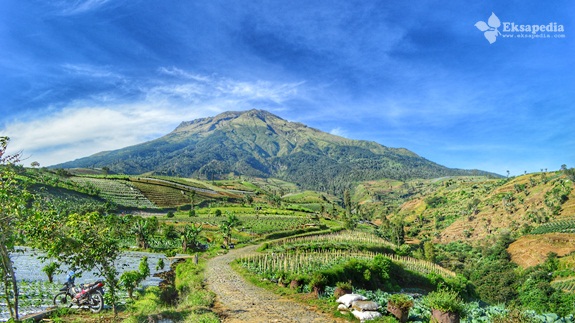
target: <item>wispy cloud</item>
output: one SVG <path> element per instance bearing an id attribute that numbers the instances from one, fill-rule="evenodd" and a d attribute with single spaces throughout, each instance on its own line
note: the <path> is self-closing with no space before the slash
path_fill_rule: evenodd
<path id="1" fill-rule="evenodd" d="M 305 83 L 304 81 L 288 83 L 283 83 L 261 80 L 250 81 L 236 80 L 226 77 L 221 77 L 214 75 L 205 75 L 197 74 L 174 68 L 164 68 L 159 69 L 160 73 L 175 77 L 175 81 L 166 81 L 165 84 L 150 88 L 149 92 L 151 96 L 159 95 L 162 96 L 172 96 L 184 98 L 196 98 L 200 99 L 225 97 L 229 100 L 240 102 L 253 101 L 269 101 L 277 104 L 281 104 L 302 94 L 300 89 Z"/>
<path id="2" fill-rule="evenodd" d="M 61 10 L 61 14 L 66 15 L 72 15 L 86 12 L 98 9 L 113 0 L 76 0 L 74 1 L 63 1 L 55 3 Z"/>
<path id="3" fill-rule="evenodd" d="M 186 116 L 180 112 L 168 109 L 159 109 L 155 106 L 143 104 L 135 104 L 128 106 L 79 106 L 69 107 L 54 114 L 28 122 L 12 123 L 0 132 L 6 134 L 12 138 L 11 148 L 17 151 L 23 150 L 25 156 L 38 161 L 43 165 L 48 165 L 86 156 L 100 151 L 115 149 L 131 145 L 163 135 L 170 131 L 174 123 L 178 123 L 182 117 L 187 118 L 194 118 L 202 114 L 197 111 L 188 111 Z"/>
<path id="4" fill-rule="evenodd" d="M 69 74 L 91 78 L 123 78 L 122 75 L 114 71 L 110 67 L 92 65 L 82 64 L 72 64 L 69 63 L 61 65 L 62 71 L 68 72 Z"/>
<path id="5" fill-rule="evenodd" d="M 329 133 L 333 135 L 334 135 L 342 137 L 347 137 L 347 133 L 346 131 L 339 127 L 332 129 Z"/>
<path id="6" fill-rule="evenodd" d="M 146 83 L 134 82 L 134 86 L 143 95 L 139 101 L 123 104 L 121 98 L 115 96 L 114 92 L 105 92 L 69 103 L 65 108 L 46 111 L 43 116 L 36 115 L 33 119 L 15 121 L 5 125 L 5 129 L 0 129 L 0 134 L 7 135 L 12 139 L 11 146 L 15 151 L 23 150 L 26 155 L 46 166 L 90 155 L 101 151 L 117 149 L 136 144 L 167 134 L 181 122 L 216 114 L 228 110 L 241 110 L 261 107 L 261 102 L 271 102 L 279 104 L 295 98 L 299 95 L 298 89 L 304 83 L 280 83 L 258 80 L 251 82 L 191 73 L 176 69 L 163 69 L 162 73 L 178 77 L 170 80 L 159 78 Z M 90 78 L 116 79 L 127 79 L 123 75 L 93 66 L 66 65 L 66 69 L 72 73 Z M 125 83 L 131 83 L 128 78 Z"/>

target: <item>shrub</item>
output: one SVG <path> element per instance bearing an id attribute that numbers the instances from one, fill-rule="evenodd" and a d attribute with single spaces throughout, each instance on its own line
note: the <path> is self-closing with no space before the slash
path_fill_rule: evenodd
<path id="1" fill-rule="evenodd" d="M 56 272 L 59 268 L 59 264 L 54 262 L 51 262 L 43 267 L 42 270 L 47 276 L 50 283 L 54 282 L 53 281 L 53 277 Z"/>
<path id="2" fill-rule="evenodd" d="M 465 304 L 459 296 L 459 294 L 452 290 L 445 289 L 429 293 L 425 298 L 424 296 L 423 302 L 425 305 L 433 309 L 439 310 L 443 312 L 449 312 L 454 313 L 463 314 L 465 310 Z"/>
<path id="3" fill-rule="evenodd" d="M 309 284 L 310 287 L 317 296 L 319 296 L 319 294 L 323 292 L 327 284 L 327 280 L 325 276 L 321 273 L 317 273 L 312 276 L 312 277 Z"/>
<path id="4" fill-rule="evenodd" d="M 344 290 L 352 290 L 352 286 L 351 282 L 347 281 L 349 282 L 338 282 L 336 283 L 336 287 L 337 287 Z"/>
<path id="5" fill-rule="evenodd" d="M 393 294 L 388 298 L 388 302 L 393 306 L 397 308 L 404 309 L 410 309 L 414 304 L 413 300 L 409 298 L 410 297 L 404 294 Z"/>

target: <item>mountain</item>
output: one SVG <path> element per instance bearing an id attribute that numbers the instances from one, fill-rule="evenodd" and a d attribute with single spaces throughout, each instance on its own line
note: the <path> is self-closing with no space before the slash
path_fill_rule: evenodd
<path id="1" fill-rule="evenodd" d="M 247 176 L 264 177 L 274 177 L 300 184 L 305 188 L 327 191 L 340 191 L 351 182 L 387 178 L 395 179 L 428 178 L 455 175 L 495 175 L 475 170 L 450 169 L 427 160 L 406 149 L 400 148 L 390 148 L 374 142 L 348 139 L 323 132 L 300 123 L 290 122 L 262 109 L 237 112 L 225 112 L 214 117 L 209 117 L 181 123 L 174 131 L 162 137 L 145 143 L 113 151 L 101 152 L 94 155 L 57 165 L 51 168 L 98 168 L 107 167 L 114 172 L 128 174 L 152 173 L 160 175 L 207 178 L 218 178 L 231 173 Z"/>

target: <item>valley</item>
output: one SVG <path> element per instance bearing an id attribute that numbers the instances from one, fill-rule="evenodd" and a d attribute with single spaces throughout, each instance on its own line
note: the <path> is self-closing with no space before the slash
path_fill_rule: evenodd
<path id="1" fill-rule="evenodd" d="M 42 198 L 61 201 L 65 207 L 80 213 L 95 209 L 125 217 L 129 223 L 152 221 L 157 227 L 150 235 L 145 250 L 159 252 L 171 257 L 174 252 L 198 254 L 204 261 L 229 249 L 259 243 L 261 247 L 238 259 L 235 268 L 253 282 L 263 279 L 265 288 L 284 294 L 281 288 L 266 286 L 265 281 L 300 281 L 302 288 L 288 292 L 293 301 L 307 303 L 310 299 L 300 297 L 312 292 L 314 273 L 323 272 L 323 285 L 329 289 L 347 280 L 357 289 L 379 289 L 389 292 L 412 291 L 423 295 L 435 289 L 440 282 L 456 290 L 470 302 L 485 294 L 501 305 L 491 289 L 476 285 L 473 269 L 468 263 L 477 261 L 489 263 L 493 253 L 509 259 L 505 268 L 513 273 L 516 281 L 536 268 L 549 265 L 550 253 L 555 255 L 552 279 L 546 283 L 568 295 L 575 290 L 575 272 L 573 266 L 574 241 L 572 180 L 569 173 L 558 171 L 503 179 L 477 176 L 454 176 L 432 179 L 364 181 L 350 187 L 340 196 L 319 191 L 303 190 L 296 184 L 276 179 L 229 175 L 228 178 L 208 181 L 180 177 L 112 174 L 104 169 L 43 169 L 19 168 L 16 177 L 28 186 L 33 193 Z M 376 259 L 389 259 L 388 276 L 361 278 L 344 268 L 351 266 L 377 274 Z M 135 235 L 123 235 L 121 245 L 142 250 Z M 225 317 L 219 297 L 215 290 L 212 317 Z M 489 317 L 506 313 L 500 308 L 483 308 L 474 315 Z M 411 319 L 425 318 L 425 306 L 416 298 L 418 314 Z M 330 300 L 327 296 L 319 307 L 329 313 Z M 532 316 L 542 318 L 552 312 L 541 308 L 539 314 Z M 183 251 L 182 242 L 188 234 L 187 250 Z M 520 290 L 506 292 L 521 298 Z M 506 282 L 496 283 L 495 288 L 505 287 Z M 272 255 L 282 257 L 274 261 Z"/>
<path id="2" fill-rule="evenodd" d="M 225 297 L 241 297 L 241 293 L 274 293 L 294 308 L 311 308 L 338 321 L 354 321 L 357 315 L 345 310 L 337 311 L 337 295 L 342 290 L 370 295 L 385 322 L 395 322 L 395 317 L 384 308 L 400 299 L 411 308 L 410 322 L 429 321 L 434 310 L 455 311 L 470 322 L 506 322 L 514 318 L 522 322 L 572 322 L 574 317 L 575 285 L 574 255 L 575 227 L 575 169 L 571 168 L 506 177 L 476 170 L 449 169 L 403 149 L 390 148 L 371 142 L 349 140 L 282 119 L 262 110 L 228 113 L 184 123 L 167 136 L 139 145 L 46 168 L 18 165 L 20 155 L 2 157 L 1 205 L 7 221 L 2 223 L 3 259 L 12 259 L 18 245 L 37 249 L 52 264 L 41 269 L 49 274 L 60 266 L 77 268 L 107 278 L 109 312 L 104 316 L 129 322 L 166 319 L 187 322 L 241 321 L 236 311 L 257 311 L 260 305 L 245 309 L 229 304 Z M 120 254 L 129 251 L 150 252 L 165 256 L 155 265 L 166 270 L 158 287 L 139 284 L 150 274 L 143 259 L 138 270 L 117 269 Z M 10 315 L 14 316 L 18 270 L 5 265 L 2 284 Z M 59 318 L 96 322 L 100 319 L 60 309 L 55 315 Z M 239 285 L 229 286 L 216 275 L 224 271 Z M 253 296 L 254 304 L 264 304 L 269 296 Z M 449 299 L 449 307 L 436 303 L 441 299 Z M 250 283 L 268 291 L 255 292 Z"/>

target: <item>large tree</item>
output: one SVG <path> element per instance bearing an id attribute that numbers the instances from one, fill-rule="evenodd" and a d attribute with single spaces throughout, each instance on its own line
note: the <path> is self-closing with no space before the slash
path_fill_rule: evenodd
<path id="1" fill-rule="evenodd" d="M 18 312 L 18 303 L 19 295 L 17 282 L 14 269 L 12 265 L 11 255 L 14 251 L 15 244 L 18 239 L 20 231 L 18 229 L 30 214 L 32 210 L 29 206 L 32 196 L 23 185 L 24 184 L 16 179 L 16 165 L 20 160 L 20 154 L 8 155 L 6 152 L 9 141 L 9 137 L 0 137 L 0 274 L 4 297 L 12 318 L 17 320 L 19 315 Z"/>
<path id="2" fill-rule="evenodd" d="M 28 229 L 30 241 L 36 247 L 46 252 L 47 256 L 55 259 L 60 262 L 85 271 L 96 270 L 105 278 L 107 291 L 114 313 L 117 314 L 116 303 L 118 299 L 117 292 L 119 283 L 117 270 L 115 264 L 121 253 L 120 242 L 124 230 L 120 220 L 117 215 L 101 215 L 96 212 L 81 214 L 74 213 L 68 215 L 57 212 L 42 212 L 43 214 L 35 217 Z"/>

